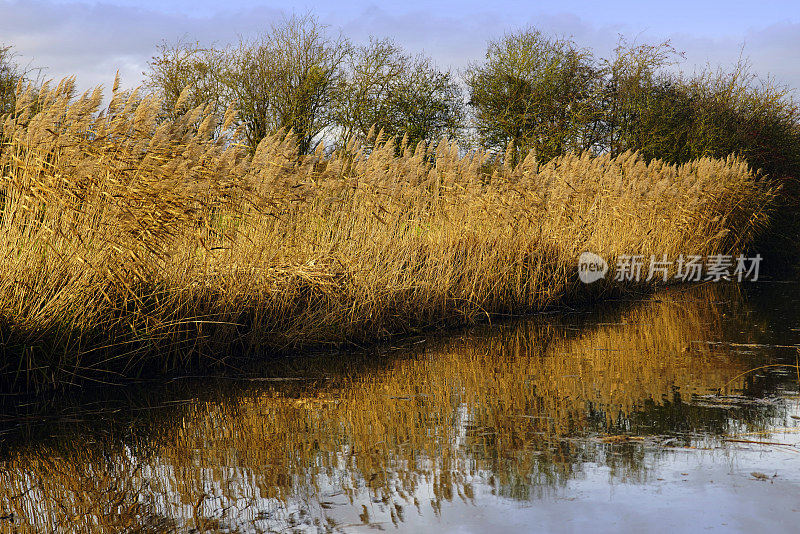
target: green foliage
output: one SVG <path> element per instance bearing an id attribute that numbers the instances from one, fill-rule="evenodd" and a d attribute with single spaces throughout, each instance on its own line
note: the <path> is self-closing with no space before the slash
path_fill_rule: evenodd
<path id="1" fill-rule="evenodd" d="M 301 154 L 311 153 L 325 133 L 334 134 L 342 146 L 351 138 L 365 140 L 371 131 L 383 131 L 385 136 L 403 138 L 413 145 L 423 140 L 431 144 L 443 137 L 454 137 L 464 123 L 464 105 L 460 88 L 449 72 L 440 70 L 426 56 L 410 57 L 388 40 L 371 40 L 367 46 L 354 47 L 344 38 L 332 39 L 314 17 L 289 18 L 254 41 L 241 41 L 237 46 L 224 49 L 204 48 L 196 43 L 178 42 L 175 46 L 162 45 L 157 56 L 152 59 L 147 77 L 149 87 L 162 98 L 166 117 L 172 118 L 202 104 L 210 104 L 212 112 L 219 113 L 235 105 L 246 143 L 254 149 L 262 139 L 281 130 L 294 132 Z"/>
<path id="2" fill-rule="evenodd" d="M 723 157 L 735 153 L 746 159 L 751 166 L 775 177 L 797 176 L 800 168 L 800 111 L 787 88 L 753 74 L 745 61 L 740 61 L 730 70 L 706 71 L 690 76 L 665 71 L 679 56 L 669 44 L 628 47 L 623 43 L 617 49 L 615 58 L 605 64 L 605 83 L 602 118 L 605 133 L 603 141 L 595 149 L 617 155 L 629 150 L 636 150 L 648 159 L 658 158 L 673 163 L 682 163 L 701 157 Z"/>
<path id="3" fill-rule="evenodd" d="M 512 143 L 514 163 L 531 149 L 541 158 L 547 160 L 584 147 L 585 127 L 593 118 L 597 76 L 591 52 L 578 47 L 571 39 L 551 39 L 538 30 L 532 28 L 506 35 L 500 39 L 489 43 L 485 62 L 481 64 L 474 63 L 466 70 L 464 78 L 469 92 L 469 103 L 474 111 L 474 121 L 479 139 L 485 148 L 501 151 Z"/>
<path id="4" fill-rule="evenodd" d="M 755 169 L 759 169 L 776 178 L 800 177 L 800 110 L 789 89 L 768 78 L 761 78 L 751 72 L 748 63 L 740 62 L 730 71 L 707 72 L 683 81 L 682 86 L 694 118 L 687 144 L 687 157 L 736 153 L 745 158 Z"/>
<path id="5" fill-rule="evenodd" d="M 391 94 L 387 133 L 398 136 L 404 136 L 413 147 L 421 141 L 432 143 L 438 142 L 442 137 L 455 137 L 464 120 L 463 101 L 461 90 L 449 72 L 439 71 L 428 58 L 419 57 L 408 63 Z"/>
<path id="6" fill-rule="evenodd" d="M 622 38 L 610 59 L 601 59 L 596 71 L 601 89 L 596 102 L 597 112 L 592 129 L 594 133 L 591 148 L 596 152 L 606 152 L 614 156 L 630 150 L 639 150 L 646 158 L 663 157 L 664 148 L 677 146 L 675 140 L 686 133 L 682 131 L 691 119 L 684 113 L 686 109 L 682 104 L 683 95 L 668 76 L 662 72 L 664 68 L 674 65 L 680 56 L 668 42 L 652 45 L 630 45 Z"/>
<path id="7" fill-rule="evenodd" d="M 226 74 L 226 83 L 232 90 L 241 109 L 248 111 L 242 116 L 247 126 L 248 141 L 253 147 L 265 137 L 280 130 L 292 131 L 297 139 L 300 152 L 304 154 L 313 152 L 320 134 L 330 123 L 334 90 L 339 84 L 343 74 L 343 62 L 350 49 L 350 43 L 342 37 L 334 38 L 328 36 L 325 28 L 312 16 L 290 18 L 272 27 L 271 31 L 252 42 L 241 42 L 238 48 L 230 53 L 230 67 Z"/>
<path id="8" fill-rule="evenodd" d="M 633 45 L 622 39 L 610 58 L 599 58 L 568 38 L 552 38 L 533 28 L 512 32 L 488 44 L 485 61 L 471 64 L 463 74 L 472 115 L 468 125 L 462 90 L 449 71 L 437 68 L 427 56 L 410 56 L 389 39 L 371 39 L 367 45 L 353 46 L 344 37 L 332 37 L 314 16 L 286 18 L 257 39 L 222 49 L 192 43 L 162 44 L 147 73 L 148 86 L 163 99 L 163 118 L 174 118 L 205 103 L 216 114 L 235 108 L 238 116 L 228 124 L 240 126 L 245 141 L 253 150 L 262 139 L 279 131 L 294 132 L 301 155 L 313 152 L 321 139 L 333 139 L 341 148 L 351 138 L 363 143 L 374 132 L 415 145 L 422 141 L 432 145 L 444 137 L 460 137 L 470 125 L 482 148 L 507 156 L 508 164 L 518 164 L 531 150 L 542 163 L 567 153 L 618 154 L 637 150 L 646 160 L 659 159 L 676 164 L 707 156 L 721 158 L 735 153 L 773 177 L 797 176 L 800 169 L 800 111 L 788 89 L 752 73 L 744 60 L 729 70 L 708 71 L 688 77 L 674 70 L 682 56 L 668 43 Z"/>
<path id="9" fill-rule="evenodd" d="M 584 151 L 615 156 L 631 151 L 639 151 L 647 160 L 662 159 L 671 163 L 683 163 L 705 156 L 722 158 L 734 153 L 742 156 L 755 168 L 777 178 L 799 175 L 800 167 L 800 110 L 789 89 L 752 73 L 747 62 L 741 61 L 730 70 L 705 71 L 689 77 L 672 70 L 682 56 L 668 43 L 633 45 L 621 40 L 612 57 L 597 60 L 590 51 L 578 48 L 572 40 L 547 37 L 537 29 L 527 29 L 488 43 L 485 62 L 470 65 L 465 74 L 476 133 L 483 147 L 499 153 L 508 147 L 507 154 L 514 164 L 531 149 L 542 162 L 564 154 Z"/>

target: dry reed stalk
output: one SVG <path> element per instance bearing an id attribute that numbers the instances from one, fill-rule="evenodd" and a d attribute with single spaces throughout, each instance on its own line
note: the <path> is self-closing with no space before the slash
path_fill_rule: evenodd
<path id="1" fill-rule="evenodd" d="M 229 130 L 231 111 L 222 122 L 201 106 L 174 121 L 158 122 L 159 102 L 115 89 L 109 107 L 101 111 L 101 90 L 75 98 L 72 79 L 53 87 L 20 96 L 17 111 L 2 120 L 0 163 L 0 329 L 6 339 L 4 377 L 44 385 L 113 373 L 132 374 L 148 368 L 170 369 L 188 365 L 195 355 L 206 361 L 224 361 L 224 354 L 286 349 L 315 344 L 370 340 L 431 325 L 464 324 L 492 314 L 532 311 L 589 294 L 575 279 L 577 255 L 588 249 L 613 261 L 619 254 L 729 254 L 741 252 L 765 226 L 777 191 L 737 159 L 703 159 L 680 166 L 645 161 L 631 152 L 617 157 L 568 155 L 541 166 L 531 154 L 517 166 L 495 165 L 486 153 L 460 154 L 457 146 L 444 140 L 436 148 L 399 146 L 390 140 L 363 147 L 349 146 L 329 156 L 300 157 L 291 135 L 276 134 L 263 140 L 252 155 L 238 143 L 239 132 Z"/>

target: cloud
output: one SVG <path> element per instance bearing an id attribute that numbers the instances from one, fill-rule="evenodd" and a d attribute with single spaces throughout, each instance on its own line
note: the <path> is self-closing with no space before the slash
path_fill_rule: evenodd
<path id="1" fill-rule="evenodd" d="M 673 36 L 673 41 L 678 48 L 685 51 L 687 60 L 685 65 L 690 69 L 707 67 L 714 68 L 718 66 L 730 67 L 738 61 L 740 54 L 749 59 L 753 71 L 764 76 L 770 76 L 780 83 L 796 88 L 800 88 L 800 64 L 796 60 L 797 52 L 800 48 L 800 24 L 785 22 L 771 25 L 761 29 L 753 29 L 740 36 L 730 36 L 722 38 L 712 39 L 680 34 Z"/>
<path id="2" fill-rule="evenodd" d="M 80 87 L 87 88 L 100 84 L 110 85 L 118 68 L 126 86 L 138 85 L 158 42 L 185 37 L 205 43 L 229 43 L 262 30 L 282 16 L 282 10 L 258 6 L 257 2 L 248 0 L 224 11 L 213 11 L 214 2 L 204 0 L 191 10 L 192 1 L 173 5 L 169 10 L 131 1 L 116 5 L 88 0 L 56 3 L 43 0 L 17 1 L 0 0 L 0 43 L 13 44 L 23 63 L 47 67 L 46 76 L 55 79 L 75 73 Z M 405 10 L 395 8 L 391 10 L 367 5 L 334 11 L 330 6 L 318 11 L 323 22 L 337 28 L 356 41 L 365 41 L 370 34 L 391 37 L 412 52 L 425 52 L 443 66 L 457 69 L 483 57 L 487 40 L 499 37 L 508 28 L 533 25 L 553 34 L 572 36 L 580 44 L 591 47 L 601 56 L 612 50 L 620 32 L 643 43 L 670 38 L 677 49 L 687 51 L 687 60 L 681 67 L 690 71 L 709 63 L 730 65 L 736 61 L 741 43 L 745 43 L 745 54 L 751 58 L 755 72 L 772 74 L 777 80 L 800 88 L 800 65 L 795 58 L 800 45 L 800 24 L 784 22 L 750 30 L 740 35 L 721 36 L 717 27 L 713 37 L 691 33 L 644 31 L 629 21 L 621 20 L 619 24 L 599 24 L 573 13 L 547 12 L 528 7 L 514 11 L 474 7 L 469 9 L 429 9 L 411 2 Z"/>
<path id="3" fill-rule="evenodd" d="M 206 43 L 235 41 L 239 34 L 256 32 L 281 16 L 279 9 L 253 8 L 244 16 L 233 14 L 204 17 L 165 13 L 147 9 L 103 4 L 73 3 L 55 4 L 39 1 L 0 2 L 0 42 L 13 45 L 22 63 L 46 67 L 45 76 L 56 80 L 69 75 L 77 75 L 79 86 L 86 88 L 101 84 L 110 84 L 118 68 L 126 85 L 138 85 L 157 44 L 163 40 L 174 41 L 183 36 Z"/>
<path id="4" fill-rule="evenodd" d="M 414 52 L 423 52 L 433 57 L 440 65 L 458 68 L 466 66 L 470 61 L 483 59 L 488 41 L 499 37 L 512 28 L 534 26 L 555 35 L 574 37 L 579 43 L 609 51 L 616 40 L 617 27 L 593 27 L 572 14 L 551 15 L 542 13 L 519 19 L 493 11 L 477 12 L 458 16 L 436 15 L 422 10 L 398 14 L 371 7 L 352 19 L 340 21 L 344 33 L 356 40 L 366 41 L 370 34 L 389 37 Z"/>

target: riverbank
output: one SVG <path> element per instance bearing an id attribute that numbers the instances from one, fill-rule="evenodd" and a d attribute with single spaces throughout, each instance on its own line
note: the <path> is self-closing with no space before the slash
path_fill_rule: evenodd
<path id="1" fill-rule="evenodd" d="M 427 327 L 464 324 L 495 314 L 523 313 L 592 298 L 614 289 L 604 281 L 586 287 L 576 279 L 579 254 L 589 250 L 614 263 L 620 255 L 739 255 L 766 227 L 778 191 L 737 159 L 703 159 L 679 166 L 644 161 L 633 153 L 617 157 L 565 156 L 541 165 L 532 153 L 515 167 L 480 151 L 463 154 L 456 145 L 443 141 L 434 149 L 377 139 L 368 146 L 350 145 L 330 155 L 321 147 L 314 156 L 299 156 L 291 136 L 278 135 L 263 140 L 253 155 L 237 143 L 231 114 L 219 120 L 199 108 L 175 121 L 159 122 L 159 103 L 127 93 L 115 93 L 107 112 L 100 114 L 101 92 L 71 100 L 69 81 L 36 99 L 20 100 L 18 113 L 2 123 L 0 248 L 0 332 L 3 338 L 3 383 L 13 389 L 33 389 L 202 366 L 222 365 L 233 355 L 274 353 L 327 344 L 367 342 Z"/>

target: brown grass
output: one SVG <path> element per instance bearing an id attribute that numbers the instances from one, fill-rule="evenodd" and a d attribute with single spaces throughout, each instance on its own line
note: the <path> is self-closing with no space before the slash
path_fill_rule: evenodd
<path id="1" fill-rule="evenodd" d="M 468 323 L 492 314 L 525 312 L 589 296 L 576 277 L 576 259 L 586 249 L 612 260 L 619 254 L 708 254 L 741 252 L 765 225 L 776 190 L 752 174 L 744 161 L 703 159 L 680 166 L 644 162 L 633 152 L 615 158 L 569 155 L 540 166 L 532 154 L 514 168 L 482 152 L 463 153 L 445 140 L 434 149 L 378 139 L 368 147 L 347 146 L 331 156 L 300 157 L 290 134 L 265 138 L 252 156 L 228 127 L 231 111 L 220 121 L 199 107 L 176 121 L 158 122 L 159 102 L 115 89 L 110 106 L 101 112 L 101 90 L 74 99 L 71 79 L 18 99 L 18 111 L 3 120 L 0 159 L 0 317 L 5 381 L 29 387 L 140 372 L 146 368 L 170 369 L 205 362 L 219 362 L 231 354 L 282 350 L 317 344 L 368 341 L 426 326 Z"/>

